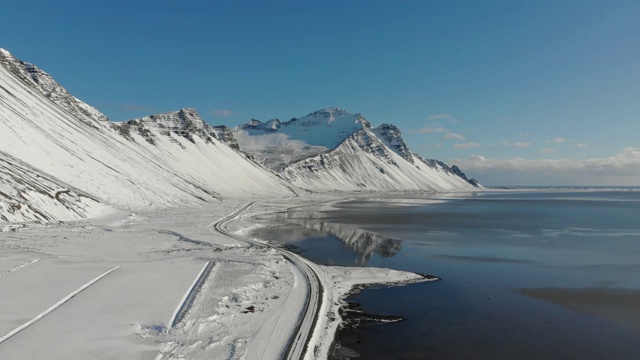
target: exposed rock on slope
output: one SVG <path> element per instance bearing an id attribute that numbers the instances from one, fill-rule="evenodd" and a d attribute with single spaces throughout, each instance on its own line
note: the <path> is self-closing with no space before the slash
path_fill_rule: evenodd
<path id="1" fill-rule="evenodd" d="M 236 150 L 241 150 L 237 141 L 234 137 L 232 130 L 229 127 L 222 125 L 219 126 L 213 126 L 212 129 L 218 139 L 222 142 L 226 144 L 230 147 Z"/>
<path id="2" fill-rule="evenodd" d="M 217 140 L 214 133 L 193 110 L 187 109 L 134 120 L 125 124 L 111 123 L 98 112 L 71 95 L 41 71 L 16 59 L 4 49 L 0 54 L 0 151 L 0 160 L 10 169 L 25 164 L 20 171 L 6 170 L 16 176 L 2 175 L 4 193 L 20 194 L 23 184 L 43 175 L 52 182 L 51 188 L 73 188 L 101 203 L 129 209 L 144 209 L 195 204 L 218 200 L 221 196 L 272 195 L 291 194 L 288 184 L 269 171 L 251 161 L 244 155 Z M 34 214 L 48 212 L 51 205 L 24 197 L 21 204 L 30 206 Z M 90 216 L 96 212 L 86 207 L 79 217 Z M 23 220 L 40 218 L 26 213 Z M 36 74 L 37 81 L 29 74 Z M 3 206 L 3 215 L 8 212 Z"/>
<path id="3" fill-rule="evenodd" d="M 464 179 L 454 174 L 442 167 L 434 167 L 422 162 L 414 165 L 390 149 L 366 127 L 349 137 L 333 150 L 291 164 L 283 170 L 283 175 L 295 185 L 306 189 L 337 190 L 387 190 L 400 191 L 411 190 L 434 191 L 451 191 L 473 189 L 472 185 Z"/>
<path id="4" fill-rule="evenodd" d="M 5 153 L 0 153 L 0 222 L 22 222 L 26 221 L 49 222 L 55 220 L 74 220 L 92 217 L 110 209 L 106 206 L 101 205 L 97 200 L 58 180 L 40 172 Z"/>
<path id="5" fill-rule="evenodd" d="M 95 121 L 100 122 L 104 122 L 109 121 L 107 117 L 95 108 L 83 102 L 69 93 L 66 89 L 61 86 L 48 74 L 33 64 L 26 62 L 17 59 L 6 50 L 0 48 L 0 64 L 17 78 L 29 86 L 37 90 L 46 97 L 64 109 L 72 115 L 84 121 L 89 124 Z"/>

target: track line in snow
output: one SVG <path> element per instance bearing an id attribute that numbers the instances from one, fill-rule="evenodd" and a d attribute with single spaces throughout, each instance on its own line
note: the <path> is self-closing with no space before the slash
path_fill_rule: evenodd
<path id="1" fill-rule="evenodd" d="M 17 328 L 8 333 L 0 338 L 0 344 L 1 344 L 10 338 L 46 316 L 67 302 L 72 298 L 106 276 L 120 267 L 120 264 L 95 278 L 74 291 L 40 314 Z"/>
<path id="2" fill-rule="evenodd" d="M 31 261 L 17 266 L 5 272 L 1 273 L 0 272 L 0 277 L 2 277 L 26 267 L 31 265 L 41 260 L 42 259 L 36 259 Z"/>
<path id="3" fill-rule="evenodd" d="M 175 310 L 171 318 L 168 323 L 169 325 L 166 330 L 167 331 L 176 326 L 182 319 L 193 303 L 197 294 L 204 283 L 205 279 L 209 276 L 213 267 L 214 263 L 209 260 L 204 266 L 197 276 L 192 284 L 184 295 L 182 299 Z"/>

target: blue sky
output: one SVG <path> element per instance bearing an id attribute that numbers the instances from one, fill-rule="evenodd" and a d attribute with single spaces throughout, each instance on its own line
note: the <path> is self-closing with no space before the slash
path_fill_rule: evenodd
<path id="1" fill-rule="evenodd" d="M 640 185 L 640 1 L 292 1 L 0 1 L 0 46 L 48 71 L 73 94 L 97 107 L 114 121 L 194 106 L 209 123 L 235 125 L 254 119 L 301 117 L 318 109 L 335 106 L 363 114 L 372 124 L 393 123 L 399 127 L 410 147 L 421 155 L 460 165 L 469 174 L 488 184 L 515 184 Z"/>

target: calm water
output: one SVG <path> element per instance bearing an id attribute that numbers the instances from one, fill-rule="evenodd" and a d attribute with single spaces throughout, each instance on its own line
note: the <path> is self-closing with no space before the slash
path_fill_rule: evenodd
<path id="1" fill-rule="evenodd" d="M 394 288 L 368 289 L 348 298 L 361 304 L 366 312 L 403 315 L 408 319 L 402 322 L 341 330 L 338 335 L 342 350 L 337 351 L 336 358 L 356 353 L 365 359 L 640 359 L 640 191 L 595 191 L 547 191 L 483 193 L 466 196 L 435 199 L 388 199 L 345 201 L 328 210 L 311 207 L 298 208 L 277 217 L 282 226 L 261 230 L 256 236 L 283 241 L 295 246 L 299 252 L 318 263 L 337 265 L 380 266 L 441 276 L 442 281 Z"/>

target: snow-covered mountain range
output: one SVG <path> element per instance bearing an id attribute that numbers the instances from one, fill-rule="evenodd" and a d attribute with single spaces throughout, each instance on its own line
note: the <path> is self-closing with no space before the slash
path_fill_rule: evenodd
<path id="1" fill-rule="evenodd" d="M 375 128 L 360 114 L 350 114 L 340 108 L 328 108 L 310 114 L 304 117 L 284 122 L 274 119 L 263 123 L 255 119 L 234 129 L 234 136 L 242 150 L 248 153 L 298 187 L 311 190 L 410 190 L 455 191 L 479 186 L 475 180 L 470 180 L 456 167 L 450 167 L 440 161 L 425 159 L 411 152 L 402 138 L 400 130 L 393 125 L 383 124 Z"/>
<path id="2" fill-rule="evenodd" d="M 352 115 L 338 108 L 321 110 L 302 118 L 284 122 L 272 120 L 265 123 L 255 120 L 234 129 L 206 124 L 194 109 L 185 109 L 122 122 L 112 122 L 98 110 L 73 96 L 49 75 L 34 65 L 17 59 L 6 50 L 0 49 L 0 222 L 71 220 L 96 216 L 114 207 L 131 210 L 193 205 L 235 196 L 275 196 L 292 195 L 301 188 L 308 191 L 349 190 L 466 190 L 478 185 L 455 168 L 434 160 L 426 160 L 410 152 L 394 125 L 382 125 L 374 129 L 361 114 Z"/>

